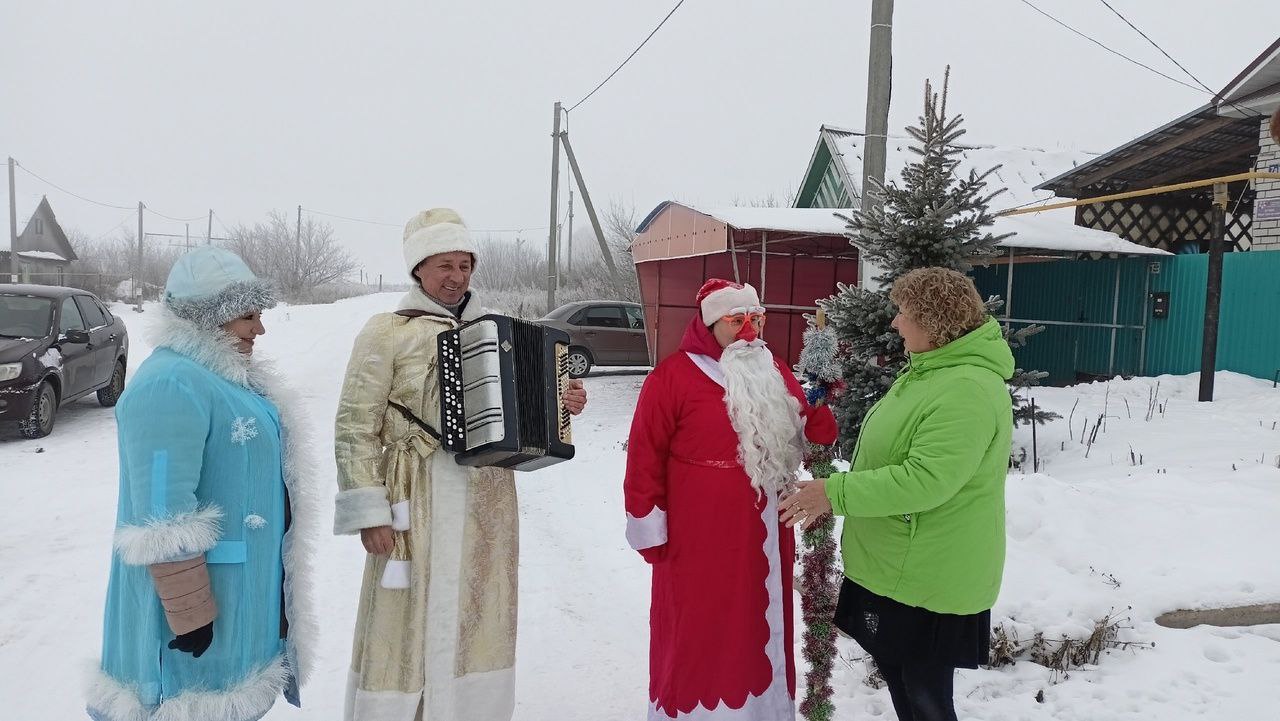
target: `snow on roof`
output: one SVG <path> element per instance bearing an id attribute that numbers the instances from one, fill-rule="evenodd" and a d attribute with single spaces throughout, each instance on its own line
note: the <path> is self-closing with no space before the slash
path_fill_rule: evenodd
<path id="1" fill-rule="evenodd" d="M 836 212 L 847 214 L 847 210 L 838 211 L 830 209 L 775 207 L 726 207 L 707 209 L 686 206 L 740 230 L 761 230 L 832 235 L 843 235 L 846 230 L 846 222 L 837 216 Z"/>
<path id="2" fill-rule="evenodd" d="M 1067 252 L 1094 253 L 1114 253 L 1128 255 L 1172 255 L 1166 251 L 1142 245 L 1125 240 L 1116 234 L 1073 224 L 1071 209 L 1065 209 L 1032 214 L 997 217 L 991 229 L 992 234 L 1017 233 L 1011 237 L 1000 241 L 998 245 L 1005 248 Z"/>
<path id="3" fill-rule="evenodd" d="M 1097 153 L 1075 150 L 1049 150 L 1022 147 L 963 144 L 964 148 L 959 157 L 960 162 L 954 173 L 966 178 L 970 170 L 982 173 L 998 165 L 1002 166 L 987 178 L 988 191 L 1007 188 L 990 203 L 994 212 L 1056 197 L 1051 191 L 1035 191 L 1036 186 L 1096 157 Z M 850 184 L 851 194 L 860 198 L 864 136 L 860 132 L 824 125 L 823 130 L 834 146 L 833 154 Z M 918 160 L 920 156 L 909 149 L 917 142 L 909 137 L 891 135 L 888 139 L 886 159 L 886 177 L 897 180 L 907 165 Z"/>
<path id="4" fill-rule="evenodd" d="M 999 216 L 989 229 L 992 234 L 1016 233 L 1013 237 L 999 241 L 998 246 L 1005 248 L 1064 252 L 1097 253 L 1116 253 L 1132 255 L 1169 255 L 1166 251 L 1140 245 L 1123 239 L 1113 233 L 1072 224 L 1072 212 L 1068 209 L 1013 216 Z M 836 214 L 846 215 L 851 211 L 837 209 L 729 207 L 704 209 L 685 205 L 691 209 L 740 230 L 761 230 L 829 235 L 845 235 L 847 223 Z"/>
<path id="5" fill-rule="evenodd" d="M 49 251 L 20 251 L 16 254 L 19 256 L 36 259 L 40 259 L 62 261 L 66 262 L 68 260 L 59 254 Z"/>

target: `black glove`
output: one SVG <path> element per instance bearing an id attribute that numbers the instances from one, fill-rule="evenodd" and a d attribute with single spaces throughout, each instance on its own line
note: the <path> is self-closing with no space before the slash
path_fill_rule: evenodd
<path id="1" fill-rule="evenodd" d="M 209 624 L 184 634 L 178 635 L 168 643 L 168 648 L 192 654 L 194 658 L 199 658 L 211 645 L 213 638 L 213 621 Z"/>

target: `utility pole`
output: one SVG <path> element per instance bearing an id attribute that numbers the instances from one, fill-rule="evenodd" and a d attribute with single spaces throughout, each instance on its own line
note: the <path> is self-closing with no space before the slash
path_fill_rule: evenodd
<path id="1" fill-rule="evenodd" d="M 138 234 L 137 255 L 135 269 L 135 276 L 133 286 L 136 302 L 135 311 L 142 312 L 142 283 L 144 248 L 143 250 L 144 236 L 143 213 L 145 205 L 139 200 L 138 207 Z"/>
<path id="2" fill-rule="evenodd" d="M 596 213 L 575 155 L 572 149 L 567 133 L 561 133 L 560 138 L 563 145 L 590 221 L 597 238 L 601 252 L 609 271 L 616 292 L 621 296 L 623 289 L 611 252 L 607 244 Z"/>
<path id="3" fill-rule="evenodd" d="M 187 251 L 190 251 L 191 247 L 190 236 L 190 224 L 186 222 L 185 227 L 185 235 L 184 246 Z"/>
<path id="4" fill-rule="evenodd" d="M 206 237 L 206 245 L 210 245 L 212 237 L 212 229 L 213 211 L 214 210 L 210 209 L 208 215 L 208 223 Z"/>
<path id="5" fill-rule="evenodd" d="M 572 251 L 574 207 L 574 203 L 573 188 L 571 186 L 569 190 L 567 230 L 567 238 L 566 267 L 567 273 L 572 274 L 572 269 L 573 251 Z"/>
<path id="6" fill-rule="evenodd" d="M 547 305 L 546 312 L 550 313 L 556 306 L 557 268 L 557 242 L 559 163 L 561 108 L 561 103 L 557 101 L 554 106 L 554 115 L 552 141 L 553 146 L 548 253 Z"/>
<path id="7" fill-rule="evenodd" d="M 870 42 L 861 193 L 861 210 L 865 215 L 882 206 L 883 199 L 874 188 L 884 182 L 887 148 L 888 116 L 891 98 L 892 80 L 892 32 L 893 0 L 873 0 L 870 30 Z M 859 280 L 865 288 L 870 280 L 866 262 L 860 259 Z"/>
<path id="8" fill-rule="evenodd" d="M 299 261 L 301 261 L 301 249 L 302 251 L 301 233 L 302 205 L 297 206 L 297 218 L 295 236 L 295 241 L 299 251 Z"/>
<path id="9" fill-rule="evenodd" d="M 1198 401 L 1203 402 L 1213 401 L 1216 364 L 1216 350 L 1218 339 L 1220 302 L 1221 298 L 1225 237 L 1225 214 L 1228 201 L 1228 191 L 1226 183 L 1215 183 L 1212 216 L 1212 233 L 1209 252 L 1201 363 Z"/>
<path id="10" fill-rule="evenodd" d="M 12 157 L 8 157 L 9 220 L 9 233 L 10 239 L 9 250 L 4 267 L 0 267 L 0 282 L 9 283 L 16 283 L 16 278 L 14 274 L 14 256 L 16 252 L 17 236 L 15 169 L 16 162 Z"/>

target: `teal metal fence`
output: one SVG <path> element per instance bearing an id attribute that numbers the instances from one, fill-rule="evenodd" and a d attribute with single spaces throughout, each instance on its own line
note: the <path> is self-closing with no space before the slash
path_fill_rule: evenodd
<path id="1" fill-rule="evenodd" d="M 1014 353 L 1020 368 L 1048 371 L 1047 383 L 1058 385 L 1114 375 L 1186 374 L 1200 370 L 1208 258 L 1204 254 L 1162 257 L 1058 261 L 1014 264 L 1011 318 L 1039 322 L 1047 328 Z M 1227 253 L 1224 262 L 1217 369 L 1234 371 L 1271 380 L 1280 368 L 1280 252 Z M 1007 295 L 1009 265 L 975 269 L 975 282 L 983 296 Z M 1151 294 L 1168 293 L 1168 314 L 1164 317 L 1152 317 Z"/>

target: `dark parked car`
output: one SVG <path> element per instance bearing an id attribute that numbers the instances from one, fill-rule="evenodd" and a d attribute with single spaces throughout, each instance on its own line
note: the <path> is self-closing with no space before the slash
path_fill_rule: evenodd
<path id="1" fill-rule="evenodd" d="M 125 326 L 92 294 L 82 290 L 53 286 L 0 284 L 0 423 L 16 422 L 21 435 L 30 438 L 45 437 L 52 431 L 58 407 L 95 392 L 102 406 L 113 407 L 123 390 L 127 366 L 128 340 Z"/>
<path id="2" fill-rule="evenodd" d="M 560 306 L 537 322 L 568 332 L 571 340 L 570 354 L 568 359 L 570 374 L 575 378 L 585 375 L 593 365 L 613 366 L 646 365 L 650 363 L 647 349 L 642 307 L 635 303 L 608 301 L 580 301 Z"/>

